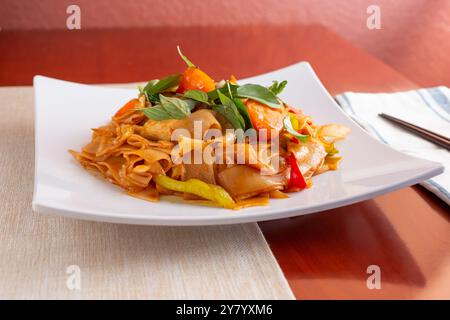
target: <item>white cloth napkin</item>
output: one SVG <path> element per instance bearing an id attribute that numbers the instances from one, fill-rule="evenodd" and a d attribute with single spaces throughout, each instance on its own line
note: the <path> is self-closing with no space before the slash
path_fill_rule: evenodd
<path id="1" fill-rule="evenodd" d="M 443 135 L 450 138 L 450 89 L 446 87 L 435 87 L 431 88 L 394 93 L 380 93 L 376 94 L 347 92 L 336 96 L 336 100 L 345 112 L 376 138 L 400 151 L 410 155 L 442 163 L 445 167 L 444 173 L 420 184 L 426 188 L 450 205 L 450 152 L 447 150 L 421 138 L 378 116 L 379 113 L 385 113 Z"/>

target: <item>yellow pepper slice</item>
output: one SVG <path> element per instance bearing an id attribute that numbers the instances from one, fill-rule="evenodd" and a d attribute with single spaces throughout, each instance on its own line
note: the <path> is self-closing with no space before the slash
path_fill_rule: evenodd
<path id="1" fill-rule="evenodd" d="M 290 120 L 293 128 L 296 132 L 297 131 L 299 130 L 299 123 L 298 118 L 294 115 L 296 114 L 289 113 Z"/>
<path id="2" fill-rule="evenodd" d="M 333 157 L 327 156 L 325 159 L 325 165 L 327 165 L 330 170 L 337 170 L 338 168 L 339 163 L 342 159 L 342 157 Z"/>
<path id="3" fill-rule="evenodd" d="M 201 197 L 212 201 L 218 205 L 225 208 L 231 209 L 235 209 L 235 202 L 228 193 L 221 187 L 217 185 L 209 184 L 197 179 L 190 179 L 186 181 L 182 181 L 176 180 L 164 175 L 159 175 L 154 178 L 154 180 L 157 184 L 167 189 L 179 192 L 184 192 L 196 195 Z"/>
<path id="4" fill-rule="evenodd" d="M 324 146 L 329 156 L 332 156 L 338 153 L 338 151 L 335 147 L 334 144 L 336 141 L 344 139 L 350 132 L 350 128 L 341 125 L 333 124 L 330 124 L 319 127 L 317 131 L 317 136 Z"/>

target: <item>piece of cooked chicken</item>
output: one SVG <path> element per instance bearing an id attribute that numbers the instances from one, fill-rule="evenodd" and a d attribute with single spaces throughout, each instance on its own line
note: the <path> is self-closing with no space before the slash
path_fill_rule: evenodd
<path id="1" fill-rule="evenodd" d="M 316 139 L 310 138 L 305 142 L 299 142 L 298 144 L 293 142 L 288 142 L 288 152 L 292 152 L 296 158 L 299 168 L 301 172 L 304 177 L 311 177 L 314 173 L 320 166 L 327 155 L 327 153 L 322 143 Z"/>

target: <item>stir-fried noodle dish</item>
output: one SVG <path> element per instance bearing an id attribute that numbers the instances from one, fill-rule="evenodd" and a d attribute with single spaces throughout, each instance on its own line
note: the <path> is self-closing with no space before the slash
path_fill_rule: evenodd
<path id="1" fill-rule="evenodd" d="M 180 56 L 188 66 L 182 73 L 150 81 L 140 89 L 137 97 L 129 101 L 116 112 L 108 124 L 93 129 L 92 139 L 80 152 L 70 151 L 76 160 L 87 170 L 122 188 L 130 195 L 144 200 L 157 201 L 164 195 L 178 196 L 191 203 L 237 209 L 253 206 L 268 205 L 270 198 L 288 198 L 289 194 L 313 187 L 313 177 L 330 170 L 337 170 L 341 159 L 335 146 L 336 141 L 344 139 L 349 132 L 349 128 L 336 124 L 317 125 L 311 117 L 281 100 L 278 96 L 287 85 L 287 81 L 275 81 L 268 87 L 257 84 L 241 84 L 233 75 L 227 80 L 215 81 L 190 61 L 178 48 Z"/>

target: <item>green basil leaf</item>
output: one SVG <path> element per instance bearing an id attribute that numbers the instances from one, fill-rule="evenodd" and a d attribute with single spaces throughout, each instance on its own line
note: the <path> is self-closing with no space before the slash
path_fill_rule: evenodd
<path id="1" fill-rule="evenodd" d="M 171 75 L 167 77 L 160 80 L 152 80 L 147 83 L 143 90 L 148 96 L 152 95 L 157 94 L 165 90 L 169 89 L 178 85 L 181 79 L 181 75 L 179 74 L 175 74 L 177 75 Z"/>
<path id="2" fill-rule="evenodd" d="M 305 135 L 298 133 L 300 132 L 295 131 L 292 125 L 289 115 L 285 115 L 287 116 L 283 119 L 283 123 L 284 127 L 288 132 L 289 133 L 296 137 L 299 141 L 304 142 L 306 142 L 309 136 L 310 135 Z"/>
<path id="3" fill-rule="evenodd" d="M 288 83 L 287 80 L 285 80 L 280 83 L 277 82 L 279 81 L 273 81 L 273 84 L 269 87 L 268 88 L 270 91 L 276 95 L 278 95 L 283 91 L 287 84 Z"/>
<path id="4" fill-rule="evenodd" d="M 218 91 L 218 96 L 221 103 L 225 108 L 225 111 L 229 114 L 229 118 L 232 118 L 233 121 L 232 123 L 230 120 L 234 128 L 239 129 L 239 128 L 244 129 L 245 127 L 245 122 L 238 110 L 232 99 Z M 239 121 L 240 126 L 235 126 L 234 121 L 235 122 L 236 118 L 238 122 Z M 227 120 L 229 120 L 228 117 Z"/>
<path id="5" fill-rule="evenodd" d="M 184 97 L 200 102 L 204 103 L 208 103 L 208 95 L 206 92 L 198 90 L 189 90 L 184 93 Z"/>
<path id="6" fill-rule="evenodd" d="M 191 114 L 190 109 L 186 101 L 183 100 L 178 98 L 172 97 L 167 97 L 161 94 L 159 96 L 161 105 L 164 110 L 174 119 L 183 119 L 190 115 Z"/>
<path id="7" fill-rule="evenodd" d="M 237 98 L 234 98 L 233 101 L 235 104 L 239 112 L 243 118 L 245 122 L 245 128 L 246 130 L 252 128 L 254 128 L 247 110 L 244 104 L 241 99 Z"/>
<path id="8" fill-rule="evenodd" d="M 190 111 L 192 111 L 198 103 L 199 102 L 191 99 L 183 99 L 184 103 L 185 101 Z"/>
<path id="9" fill-rule="evenodd" d="M 231 98 L 229 91 L 230 92 L 231 91 L 232 96 L 236 96 L 237 94 L 237 88 L 240 86 L 233 84 L 229 83 L 229 89 L 227 85 L 224 86 L 224 87 L 216 89 L 212 91 L 208 92 L 208 95 L 209 99 L 213 101 L 219 99 L 218 92 L 219 92 Z"/>
<path id="10" fill-rule="evenodd" d="M 242 98 L 249 98 L 255 100 L 268 106 L 272 108 L 281 108 L 280 103 L 278 99 L 274 93 L 267 88 L 260 85 L 252 84 L 248 84 L 237 87 L 237 95 Z"/>
<path id="11" fill-rule="evenodd" d="M 155 79 L 148 81 L 148 82 L 144 87 L 142 90 L 142 92 L 148 91 L 151 87 L 153 87 L 158 81 L 159 83 L 159 79 Z"/>
<path id="12" fill-rule="evenodd" d="M 193 100 L 189 99 L 181 99 L 174 97 L 167 97 L 161 94 L 158 96 L 159 104 L 148 108 L 142 109 L 141 110 L 149 119 L 156 120 L 179 119 L 183 119 L 190 115 L 192 110 L 194 109 L 197 102 Z"/>
<path id="13" fill-rule="evenodd" d="M 158 121 L 170 119 L 172 119 L 171 115 L 160 105 L 156 105 L 156 106 L 149 107 L 141 110 L 144 114 L 146 116 L 150 119 Z"/>
<path id="14" fill-rule="evenodd" d="M 224 94 L 219 91 L 218 92 L 218 97 L 220 101 L 222 104 L 227 106 L 234 105 L 233 100 L 232 102 L 231 98 Z"/>
<path id="15" fill-rule="evenodd" d="M 177 49 L 180 56 L 184 61 L 186 63 L 188 67 L 192 67 L 195 68 L 196 66 L 184 55 L 183 55 L 179 46 L 177 46 Z"/>
<path id="16" fill-rule="evenodd" d="M 147 100 L 153 104 L 159 104 L 160 100 L 159 102 L 159 95 L 157 94 L 148 94 L 148 93 L 144 91 L 145 97 L 146 95 Z"/>
<path id="17" fill-rule="evenodd" d="M 234 99 L 234 95 L 231 89 L 231 85 L 230 81 L 227 80 L 226 83 L 227 92 L 230 98 L 233 99 Z"/>
<path id="18" fill-rule="evenodd" d="M 232 126 L 236 129 L 241 129 L 243 130 L 242 124 L 235 112 L 230 107 L 222 105 L 212 105 L 212 109 L 220 114 L 226 118 L 226 120 L 230 122 Z"/>

